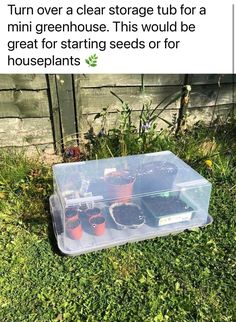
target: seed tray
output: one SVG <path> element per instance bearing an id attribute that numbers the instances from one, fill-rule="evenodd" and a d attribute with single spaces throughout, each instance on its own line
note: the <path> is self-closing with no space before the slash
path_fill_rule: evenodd
<path id="1" fill-rule="evenodd" d="M 194 210 L 192 206 L 188 203 L 177 196 L 150 196 L 142 198 L 142 203 L 143 207 L 148 215 L 148 221 L 151 225 L 158 226 L 187 221 L 191 220 L 194 214 Z"/>

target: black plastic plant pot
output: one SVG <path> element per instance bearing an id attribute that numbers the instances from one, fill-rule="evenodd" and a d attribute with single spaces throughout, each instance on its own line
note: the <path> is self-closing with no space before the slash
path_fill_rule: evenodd
<path id="1" fill-rule="evenodd" d="M 88 191 L 91 191 L 94 196 L 103 194 L 104 196 L 105 190 L 104 178 L 103 177 L 101 178 L 92 178 L 89 184 Z"/>
<path id="2" fill-rule="evenodd" d="M 137 176 L 134 189 L 136 193 L 141 193 L 154 192 L 170 190 L 171 189 L 177 173 L 177 168 L 174 164 L 169 162 L 153 161 L 154 162 L 149 162 L 142 165 Z"/>

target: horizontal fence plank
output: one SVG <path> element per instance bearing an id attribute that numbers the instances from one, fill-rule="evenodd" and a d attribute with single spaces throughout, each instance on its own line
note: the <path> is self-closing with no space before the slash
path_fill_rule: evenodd
<path id="1" fill-rule="evenodd" d="M 101 109 L 109 106 L 109 111 L 115 111 L 121 108 L 121 104 L 119 100 L 110 93 L 111 90 L 123 100 L 129 104 L 133 110 L 138 110 L 142 109 L 143 103 L 151 102 L 154 107 L 159 104 L 162 100 L 170 95 L 176 94 L 181 89 L 177 86 L 169 86 L 167 87 L 149 87 L 145 89 L 145 92 L 140 91 L 140 89 L 135 87 L 118 87 L 114 89 L 110 88 L 90 89 L 80 89 L 80 101 L 82 112 L 82 114 L 87 114 L 99 112 L 101 111 Z M 179 108 L 180 99 L 175 100 L 168 108 L 172 109 L 175 108 Z M 170 99 L 166 99 L 166 103 L 168 103 Z M 160 107 L 160 109 L 163 108 L 163 103 Z"/>
<path id="2" fill-rule="evenodd" d="M 223 120 L 227 120 L 227 119 L 232 113 L 234 108 L 234 113 L 236 113 L 236 107 L 232 104 L 227 104 L 225 105 L 219 105 L 215 107 L 213 106 L 199 108 L 192 108 L 188 109 L 189 114 L 188 119 L 189 124 L 193 124 L 200 120 L 207 124 L 208 124 L 213 120 L 217 118 L 221 118 Z"/>
<path id="3" fill-rule="evenodd" d="M 0 74 L 0 90 L 3 89 L 8 89 L 6 90 L 15 89 L 24 90 L 26 89 L 31 90 L 35 90 L 46 89 L 47 87 L 46 79 L 45 75 L 37 74 Z"/>
<path id="4" fill-rule="evenodd" d="M 23 119 L 23 120 L 16 118 L 12 118 L 8 119 L 7 118 L 3 119 L 0 119 L 0 146 L 25 146 L 41 144 L 53 144 L 53 138 L 51 124 L 50 119 L 48 118 Z"/>
<path id="5" fill-rule="evenodd" d="M 206 106 L 204 107 L 210 106 L 214 106 L 215 104 L 219 105 L 223 105 L 233 103 L 233 85 L 231 84 L 222 84 L 220 88 L 216 85 L 194 85 L 193 84 L 190 98 L 189 107 L 199 107 Z M 236 85 L 234 85 L 235 91 L 236 89 Z M 218 99 L 217 97 L 218 94 Z"/>
<path id="6" fill-rule="evenodd" d="M 75 79 L 80 82 L 80 87 L 84 88 L 91 87 L 91 88 L 98 87 L 104 87 L 137 86 L 141 87 L 142 85 L 147 86 L 166 86 L 181 85 L 183 84 L 184 76 L 183 74 L 172 74 L 174 75 L 166 74 L 159 75 L 153 74 L 144 74 L 142 79 L 142 74 L 133 74 L 135 75 L 129 74 L 105 74 L 95 75 L 75 75 Z"/>
<path id="7" fill-rule="evenodd" d="M 222 84 L 229 83 L 233 83 L 233 82 L 235 79 L 235 75 L 229 74 L 222 75 L 216 74 L 191 74 L 193 75 L 189 75 L 190 83 L 190 84 L 195 85 L 199 85 L 218 84 L 219 81 Z"/>
<path id="8" fill-rule="evenodd" d="M 34 117 L 49 117 L 49 109 L 47 92 L 46 90 L 34 91 L 16 91 L 0 91 L 0 118 L 7 117 L 17 117 L 21 118 Z"/>
<path id="9" fill-rule="evenodd" d="M 182 86 L 184 81 L 184 74 L 164 74 L 160 75 L 156 74 L 144 74 L 143 78 L 144 86 L 169 86 L 178 85 Z"/>
<path id="10" fill-rule="evenodd" d="M 76 82 L 80 82 L 80 87 L 83 88 L 106 87 L 127 86 L 140 86 L 142 85 L 142 81 L 141 74 L 90 74 L 83 75 L 79 74 L 74 76 Z"/>

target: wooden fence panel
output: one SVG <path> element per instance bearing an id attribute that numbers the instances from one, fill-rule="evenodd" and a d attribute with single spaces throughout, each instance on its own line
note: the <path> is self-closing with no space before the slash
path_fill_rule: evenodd
<path id="1" fill-rule="evenodd" d="M 44 117 L 49 118 L 48 95 L 47 90 L 34 91 L 30 91 L 24 90 L 25 91 L 17 90 L 8 91 L 0 91 L 0 118 L 7 117 L 12 118 L 10 117 L 27 118 L 40 118 Z"/>
<path id="2" fill-rule="evenodd" d="M 58 152 L 66 144 L 77 144 L 79 130 L 81 135 L 92 125 L 97 132 L 101 127 L 101 119 L 94 120 L 94 116 L 105 107 L 109 107 L 108 126 L 112 127 L 117 126 L 117 109 L 121 109 L 121 102 L 111 94 L 111 90 L 131 106 L 133 113 L 132 117 L 134 122 L 138 123 L 143 103 L 151 103 L 153 108 L 166 98 L 165 104 L 176 94 L 180 94 L 185 81 L 185 75 L 181 74 L 169 75 L 134 74 L 64 75 L 5 74 L 0 76 L 0 146 L 45 146 L 56 147 Z M 226 117 L 234 110 L 235 75 L 200 75 L 188 75 L 188 81 L 192 88 L 188 110 L 190 115 L 188 120 L 193 123 L 199 120 L 203 120 L 208 123 L 217 116 Z M 166 109 L 161 116 L 169 122 L 178 115 L 180 106 L 180 98 L 176 98 Z M 168 126 L 164 121 L 158 120 L 158 129 L 164 128 Z M 162 104 L 159 108 L 159 111 L 166 105 Z"/>
<path id="3" fill-rule="evenodd" d="M 212 85 L 193 85 L 192 87 L 191 96 L 190 100 L 189 107 L 205 107 L 219 105 L 226 105 L 233 104 L 233 89 L 232 84 L 228 84 L 226 83 L 219 86 L 214 84 Z M 236 90 L 236 85 L 234 85 L 234 90 Z"/>
<path id="4" fill-rule="evenodd" d="M 46 118 L 28 118 L 24 119 L 14 118 L 4 118 L 0 120 L 0 146 L 20 146 L 24 147 L 25 146 L 48 145 L 48 148 L 52 148 L 53 142 L 52 137 L 51 124 L 50 119 Z"/>
<path id="5" fill-rule="evenodd" d="M 37 74 L 1 74 L 0 77 L 0 90 L 3 89 L 8 89 L 6 90 L 14 89 L 18 89 L 25 90 L 23 89 L 32 90 L 36 90 L 47 89 L 47 84 L 45 75 Z"/>
<path id="6" fill-rule="evenodd" d="M 184 74 L 167 74 L 159 75 L 145 74 L 144 77 L 144 86 L 182 86 L 184 81 Z"/>
<path id="7" fill-rule="evenodd" d="M 169 86 L 167 87 L 150 87 L 145 89 L 145 92 L 140 91 L 140 88 L 134 87 L 118 87 L 114 89 L 108 88 L 84 89 L 80 88 L 80 95 L 81 107 L 84 114 L 94 114 L 98 112 L 103 108 L 109 106 L 109 111 L 115 111 L 121 107 L 121 103 L 116 97 L 111 94 L 111 90 L 123 100 L 131 106 L 133 110 L 141 110 L 143 103 L 151 102 L 154 108 L 157 105 L 166 97 L 174 94 L 181 90 L 180 88 L 173 86 Z M 178 100 L 169 106 L 170 109 L 175 108 L 179 109 L 179 100 Z"/>
<path id="8" fill-rule="evenodd" d="M 92 124 L 95 129 L 100 129 L 99 119 L 93 122 L 94 116 L 105 107 L 109 107 L 108 126 L 114 126 L 116 118 L 115 112 L 119 109 L 121 104 L 117 98 L 110 94 L 112 90 L 115 93 L 123 100 L 129 103 L 134 112 L 134 115 L 139 113 L 142 107 L 143 102 L 152 102 L 153 107 L 160 103 L 164 98 L 180 92 L 184 83 L 185 75 L 181 74 L 177 75 L 120 75 L 75 75 L 75 79 L 77 83 L 76 97 L 79 103 L 79 112 L 78 116 L 81 133 L 87 130 Z M 194 116 L 189 118 L 189 122 L 192 123 L 202 119 L 207 122 L 210 122 L 215 113 L 221 116 L 229 114 L 233 107 L 233 87 L 234 75 L 217 75 L 199 74 L 197 75 L 188 75 L 189 83 L 192 88 L 188 110 L 191 116 L 191 112 Z M 180 105 L 180 99 L 176 99 L 173 103 L 168 106 L 167 111 L 163 114 L 163 118 L 170 122 L 178 112 Z M 162 121 L 162 125 L 165 127 L 169 125 Z M 159 109 L 164 108 L 162 103 Z"/>
<path id="9" fill-rule="evenodd" d="M 193 85 L 203 85 L 214 84 L 218 84 L 233 83 L 235 79 L 235 75 L 229 74 L 222 75 L 214 74 L 193 74 L 195 75 L 190 75 L 190 83 Z"/>
<path id="10" fill-rule="evenodd" d="M 96 131 L 100 129 L 100 118 L 94 122 L 94 116 L 104 108 L 108 107 L 109 113 L 107 123 L 108 127 L 115 126 L 117 116 L 115 112 L 121 108 L 121 102 L 110 92 L 112 91 L 124 101 L 128 103 L 132 109 L 133 113 L 133 118 L 137 124 L 139 121 L 138 117 L 144 103 L 150 103 L 154 108 L 162 102 L 166 97 L 167 99 L 164 103 L 160 105 L 159 109 L 160 111 L 177 92 L 180 96 L 184 79 L 184 75 L 143 75 L 139 74 L 133 75 L 116 75 L 75 75 L 75 81 L 77 85 L 76 90 L 76 97 L 78 101 L 79 109 L 77 116 L 79 120 L 80 131 L 83 133 L 92 125 Z M 171 103 L 167 108 L 165 113 L 163 114 L 163 118 L 167 118 L 168 122 L 172 120 L 173 116 L 177 114 L 180 106 L 180 97 Z M 160 120 L 158 124 L 158 128 L 167 127 L 166 123 Z"/>
<path id="11" fill-rule="evenodd" d="M 97 133 L 101 130 L 102 126 L 101 122 L 101 118 L 94 120 L 94 115 L 92 114 L 88 114 L 90 115 L 82 115 L 81 120 L 81 134 L 86 132 L 91 125 L 92 125 L 95 132 L 96 133 Z M 109 128 L 117 128 L 119 125 L 119 121 L 117 115 L 118 114 L 114 112 L 108 114 L 108 124 L 107 124 Z M 178 110 L 174 109 L 169 109 L 164 111 L 161 115 L 161 117 L 165 120 L 170 120 L 170 121 L 176 117 L 178 113 Z M 132 112 L 132 122 L 138 126 L 139 122 L 140 111 L 137 111 L 137 110 Z M 168 128 L 169 125 L 161 119 L 157 119 L 157 130 L 164 129 Z"/>
<path id="12" fill-rule="evenodd" d="M 77 79 L 80 83 L 80 87 L 83 88 L 91 88 L 112 87 L 120 87 L 129 86 L 127 87 L 134 86 L 141 87 L 142 85 L 142 78 L 140 74 L 96 74 L 98 75 L 90 74 L 84 75 L 78 74 L 80 75 L 75 75 L 75 79 Z"/>
<path id="13" fill-rule="evenodd" d="M 9 146 L 22 147 L 43 147 L 53 151 L 54 145 L 49 103 L 46 75 L 20 74 L 5 74 L 0 76 L 0 146 L 5 147 Z"/>

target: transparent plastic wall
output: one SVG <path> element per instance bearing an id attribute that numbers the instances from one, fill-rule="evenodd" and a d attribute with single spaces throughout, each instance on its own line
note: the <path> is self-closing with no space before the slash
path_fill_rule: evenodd
<path id="1" fill-rule="evenodd" d="M 50 200 L 55 232 L 59 247 L 63 253 L 71 255 L 81 254 L 87 252 L 130 242 L 179 232 L 183 230 L 206 225 L 211 221 L 208 211 L 211 189 L 211 184 L 199 174 L 169 151 L 164 152 L 118 158 L 56 165 L 53 169 L 54 173 L 54 194 Z"/>

